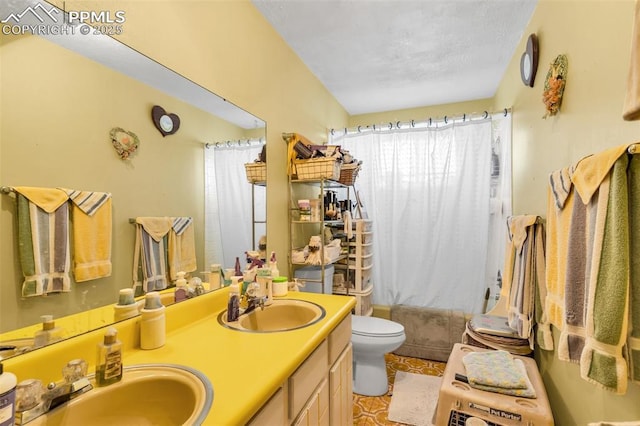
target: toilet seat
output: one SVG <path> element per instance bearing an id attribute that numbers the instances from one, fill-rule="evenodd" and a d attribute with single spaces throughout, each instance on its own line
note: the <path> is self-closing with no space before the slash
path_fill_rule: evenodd
<path id="1" fill-rule="evenodd" d="M 367 337 L 395 337 L 404 335 L 404 328 L 401 324 L 387 320 L 382 318 L 352 315 L 352 334 Z"/>

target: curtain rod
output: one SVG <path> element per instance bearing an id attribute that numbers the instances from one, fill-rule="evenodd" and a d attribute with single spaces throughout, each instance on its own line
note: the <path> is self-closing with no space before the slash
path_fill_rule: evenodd
<path id="1" fill-rule="evenodd" d="M 511 112 L 511 108 L 504 108 L 503 110 L 491 112 L 485 111 L 481 113 L 464 113 L 459 115 L 438 117 L 434 118 L 430 117 L 426 119 L 405 121 L 388 122 L 363 126 L 362 125 L 350 128 L 345 128 L 341 130 L 331 129 L 330 134 L 334 136 L 347 135 L 347 134 L 360 133 L 367 131 L 389 131 L 395 129 L 422 128 L 428 128 L 435 125 L 442 124 L 450 124 L 456 122 L 462 122 L 480 120 L 486 119 L 494 115 L 501 114 L 506 117 Z"/>
<path id="2" fill-rule="evenodd" d="M 250 146 L 254 144 L 260 145 L 264 145 L 266 142 L 265 138 L 252 138 L 232 140 L 222 141 L 211 143 L 205 143 L 205 148 L 208 149 L 212 147 L 215 148 L 229 148 L 235 145 L 238 146 L 247 145 L 245 146 Z"/>

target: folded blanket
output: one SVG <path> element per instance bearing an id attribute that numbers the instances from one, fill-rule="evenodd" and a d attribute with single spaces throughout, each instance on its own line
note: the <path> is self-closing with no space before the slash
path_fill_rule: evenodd
<path id="1" fill-rule="evenodd" d="M 64 189 L 72 202 L 73 233 L 74 253 L 73 257 L 74 263 L 73 269 L 76 282 L 82 282 L 110 276 L 112 269 L 111 257 L 112 237 L 112 199 L 110 193 Z"/>
<path id="2" fill-rule="evenodd" d="M 526 368 L 521 360 L 514 359 L 509 352 L 498 350 L 499 351 L 479 352 L 471 352 L 467 354 L 462 358 L 462 362 L 465 368 L 468 381 L 470 386 L 478 389 L 510 395 L 533 398 L 537 397 L 526 372 Z"/>
<path id="3" fill-rule="evenodd" d="M 28 297 L 37 296 L 55 292 L 70 292 L 70 279 L 69 275 L 70 263 L 69 248 L 67 195 L 61 190 L 45 188 L 16 187 L 18 231 L 18 247 L 24 280 L 22 286 L 22 297 Z M 39 207 L 37 203 L 41 203 L 44 208 Z"/>

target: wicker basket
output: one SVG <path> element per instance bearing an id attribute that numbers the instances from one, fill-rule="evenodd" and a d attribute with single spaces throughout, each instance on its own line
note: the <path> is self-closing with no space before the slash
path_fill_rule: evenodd
<path id="1" fill-rule="evenodd" d="M 295 170 L 298 180 L 305 180 L 320 179 L 324 178 L 334 180 L 338 180 L 340 177 L 340 163 L 336 161 L 336 159 L 332 157 L 324 157 L 320 158 L 303 160 L 294 160 Z"/>
<path id="2" fill-rule="evenodd" d="M 246 171 L 247 179 L 249 183 L 266 182 L 266 163 L 253 163 L 245 163 L 245 167 Z"/>
<path id="3" fill-rule="evenodd" d="M 360 167 L 359 163 L 353 162 L 355 163 L 343 164 L 340 169 L 340 173 L 339 182 L 345 185 L 354 185 Z"/>

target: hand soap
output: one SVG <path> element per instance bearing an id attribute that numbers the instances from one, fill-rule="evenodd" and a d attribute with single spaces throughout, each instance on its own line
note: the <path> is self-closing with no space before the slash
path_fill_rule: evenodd
<path id="1" fill-rule="evenodd" d="M 114 327 L 110 327 L 105 334 L 103 342 L 97 345 L 97 355 L 95 381 L 97 386 L 105 386 L 122 380 L 122 344 L 117 338 L 117 331 Z"/>
<path id="2" fill-rule="evenodd" d="M 17 383 L 17 378 L 13 373 L 3 371 L 3 366 L 0 362 L 0 426 L 13 426 L 15 421 L 15 395 Z"/>
<path id="3" fill-rule="evenodd" d="M 41 315 L 42 323 L 42 329 L 36 332 L 34 336 L 34 347 L 38 348 L 62 339 L 62 330 L 60 327 L 56 327 L 52 315 Z"/>
<path id="4" fill-rule="evenodd" d="M 280 276 L 280 273 L 277 264 L 276 255 L 275 251 L 272 251 L 271 254 L 269 263 L 269 267 L 271 271 L 271 276 L 274 278 Z"/>
<path id="5" fill-rule="evenodd" d="M 166 336 L 166 326 L 165 309 L 160 300 L 160 296 L 158 292 L 150 292 L 145 295 L 145 306 L 141 311 L 140 334 L 140 345 L 141 349 L 149 350 L 161 347 L 165 344 Z"/>

